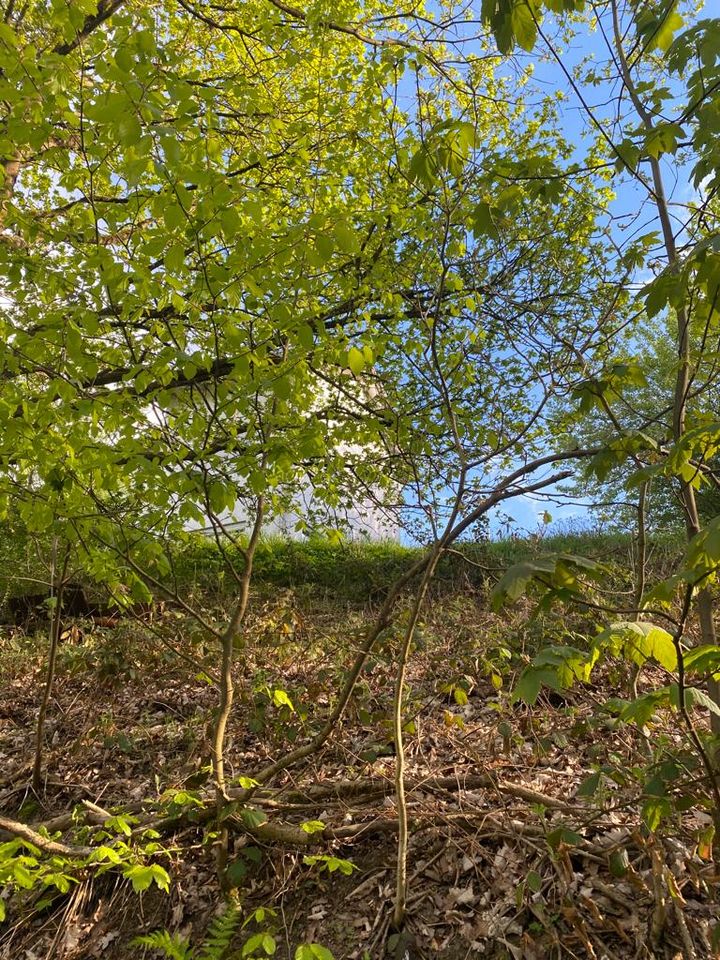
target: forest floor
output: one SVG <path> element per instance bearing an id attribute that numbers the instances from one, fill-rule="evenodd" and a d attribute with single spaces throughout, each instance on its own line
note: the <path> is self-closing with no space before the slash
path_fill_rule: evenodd
<path id="1" fill-rule="evenodd" d="M 413 957 L 626 960 L 630 958 L 708 958 L 719 955 L 720 874 L 713 854 L 708 791 L 674 714 L 660 714 L 645 728 L 618 723 L 603 703 L 627 684 L 622 667 L 604 668 L 589 684 L 539 698 L 533 707 L 511 701 L 510 692 L 522 666 L 544 640 L 566 636 L 564 614 L 532 620 L 529 605 L 491 614 L 481 592 L 468 590 L 432 600 L 411 661 L 406 709 L 407 784 L 411 823 L 407 928 Z M 46 727 L 43 791 L 35 796 L 29 788 L 36 716 L 44 677 L 47 640 L 2 627 L 0 640 L 0 812 L 31 824 L 47 823 L 88 802 L 103 810 L 130 809 L 138 819 L 156 814 L 172 800 L 186 813 L 161 840 L 164 850 L 153 858 L 171 874 L 170 890 L 138 893 L 117 871 L 82 868 L 66 894 L 51 898 L 34 888 L 6 897 L 8 917 L 0 929 L 0 957 L 4 960 L 153 959 L 161 954 L 132 943 L 133 937 L 164 927 L 198 946 L 224 901 L 214 872 L 213 837 L 198 819 L 210 797 L 208 736 L 218 692 L 199 666 L 218 661 L 178 615 L 168 612 L 152 625 L 126 621 L 110 628 L 86 625 L 62 643 Z M 253 796 L 251 819 L 231 819 L 231 870 L 247 924 L 236 931 L 228 958 L 260 930 L 272 934 L 276 958 L 292 958 L 301 943 L 322 943 L 337 959 L 374 960 L 395 955 L 389 932 L 395 886 L 396 824 L 391 707 L 394 672 L 392 635 L 365 668 L 346 716 L 324 749 Z M 247 644 L 236 665 L 237 697 L 227 743 L 231 778 L 245 777 L 313 734 L 331 704 L 369 616 L 369 607 L 278 591 L 253 599 Z M 667 681 L 647 667 L 639 683 L 646 690 Z M 262 832 L 277 823 L 287 826 L 287 840 Z M 576 617 L 571 631 L 592 628 Z M 296 843 L 303 822 L 307 844 Z M 168 636 L 185 659 L 167 648 Z"/>

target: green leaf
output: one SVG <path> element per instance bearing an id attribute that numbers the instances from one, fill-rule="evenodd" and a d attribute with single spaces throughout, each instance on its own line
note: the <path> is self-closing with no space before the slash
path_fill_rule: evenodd
<path id="1" fill-rule="evenodd" d="M 556 564 L 554 559 L 549 558 L 543 561 L 523 561 L 509 568 L 493 590 L 493 597 L 496 603 L 506 597 L 511 600 L 516 600 L 524 595 L 528 586 L 534 578 L 543 573 L 553 576 Z"/>
<path id="2" fill-rule="evenodd" d="M 532 706 L 536 701 L 542 686 L 546 686 L 556 690 L 561 688 L 556 669 L 552 667 L 538 667 L 530 666 L 523 671 L 514 689 L 512 699 L 514 703 L 520 700 Z"/>
<path id="3" fill-rule="evenodd" d="M 297 947 L 294 960 L 335 960 L 332 952 L 318 943 L 303 944 Z"/>
<path id="4" fill-rule="evenodd" d="M 341 251 L 351 254 L 356 254 L 360 252 L 360 246 L 356 232 L 347 222 L 341 221 L 335 225 L 332 232 L 338 247 Z"/>
<path id="5" fill-rule="evenodd" d="M 515 0 L 510 17 L 512 31 L 517 42 L 521 48 L 529 52 L 533 50 L 537 37 L 537 25 L 532 11 L 527 0 Z"/>
<path id="6" fill-rule="evenodd" d="M 25 863 L 16 860 L 12 863 L 13 879 L 17 885 L 25 889 L 30 889 L 34 886 L 35 880 L 33 873 L 26 867 Z M 29 858 L 22 858 L 26 860 Z"/>
<path id="7" fill-rule="evenodd" d="M 476 237 L 487 236 L 493 239 L 499 239 L 499 232 L 496 223 L 497 212 L 487 201 L 482 201 L 474 207 L 471 216 L 471 225 L 473 233 Z"/>
<path id="8" fill-rule="evenodd" d="M 136 945 L 145 946 L 161 951 L 172 960 L 192 960 L 193 952 L 187 940 L 178 934 L 171 934 L 165 930 L 159 930 L 149 934 L 136 937 L 131 942 Z"/>
<path id="9" fill-rule="evenodd" d="M 642 621 L 638 622 L 618 622 L 611 625 L 596 636 L 594 640 L 595 647 L 599 649 L 608 649 L 616 655 L 621 655 L 642 666 L 648 658 L 654 659 L 668 670 L 673 671 L 677 669 L 677 652 L 672 635 L 662 628 L 650 622 Z"/>
<path id="10" fill-rule="evenodd" d="M 94 849 L 92 854 L 87 858 L 91 862 L 101 862 L 105 861 L 115 864 L 119 864 L 122 862 L 122 858 L 118 852 L 112 848 L 105 845 L 99 845 Z"/>
<path id="11" fill-rule="evenodd" d="M 366 363 L 364 353 L 359 349 L 355 347 L 351 347 L 348 353 L 347 363 L 353 374 L 358 375 L 365 369 Z"/>
<path id="12" fill-rule="evenodd" d="M 236 781 L 244 790 L 248 790 L 253 788 L 259 786 L 259 782 L 252 778 L 244 776 L 238 776 Z"/>
<path id="13" fill-rule="evenodd" d="M 330 261 L 335 250 L 336 242 L 331 235 L 323 233 L 316 235 L 314 242 L 316 249 L 322 263 L 326 263 Z"/>
<path id="14" fill-rule="evenodd" d="M 240 857 L 228 864 L 226 871 L 226 876 L 228 881 L 232 887 L 239 887 L 247 875 L 248 866 L 245 860 Z"/>
<path id="15" fill-rule="evenodd" d="M 453 688 L 453 697 L 456 704 L 460 706 L 464 706 L 468 704 L 468 699 L 467 692 L 461 687 L 457 686 Z"/>
<path id="16" fill-rule="evenodd" d="M 185 260 L 185 249 L 183 244 L 174 244 L 167 251 L 164 258 L 164 263 L 167 270 L 171 272 L 177 272 L 184 266 Z"/>
<path id="17" fill-rule="evenodd" d="M 155 878 L 151 866 L 133 865 L 123 868 L 123 875 L 131 881 L 134 892 L 142 892 L 150 888 Z"/>
<path id="18" fill-rule="evenodd" d="M 599 787 L 601 778 L 601 771 L 596 771 L 596 772 L 587 777 L 580 785 L 576 793 L 576 796 L 581 797 L 591 797 L 596 793 Z"/>
<path id="19" fill-rule="evenodd" d="M 684 653 L 683 659 L 686 671 L 701 674 L 717 674 L 720 670 L 720 646 L 713 644 L 708 644 L 694 647 Z"/>
<path id="20" fill-rule="evenodd" d="M 281 689 L 274 689 L 272 692 L 272 698 L 273 702 L 276 707 L 288 707 L 293 713 L 295 709 L 291 700 L 287 693 Z"/>
<path id="21" fill-rule="evenodd" d="M 549 832 L 546 837 L 548 845 L 553 849 L 558 849 L 561 844 L 572 847 L 581 844 L 583 839 L 581 835 L 576 832 L 564 827 L 560 826 Z"/>
<path id="22" fill-rule="evenodd" d="M 216 514 L 221 514 L 227 508 L 233 505 L 234 501 L 234 492 L 232 495 L 227 485 L 218 481 L 216 481 L 210 484 L 208 492 L 208 497 L 211 509 Z"/>
<path id="23" fill-rule="evenodd" d="M 275 940 L 269 933 L 265 933 L 263 941 L 263 947 L 267 955 L 273 955 L 276 951 L 276 944 Z"/>
<path id="24" fill-rule="evenodd" d="M 630 139 L 626 139 L 616 146 L 616 151 L 618 158 L 616 165 L 619 170 L 626 168 L 633 172 L 637 170 L 638 164 L 641 154 L 641 150 Z"/>
<path id="25" fill-rule="evenodd" d="M 646 800 L 642 807 L 641 814 L 648 828 L 651 832 L 655 832 L 662 821 L 672 814 L 672 805 L 670 801 L 667 797 L 653 797 Z"/>
<path id="26" fill-rule="evenodd" d="M 255 808 L 245 807 L 240 812 L 241 818 L 248 828 L 252 830 L 256 829 L 268 821 L 267 815 L 261 811 Z"/>
<path id="27" fill-rule="evenodd" d="M 152 878 L 158 887 L 165 892 L 169 892 L 170 884 L 170 877 L 167 871 L 160 864 L 154 864 L 150 867 Z"/>
<path id="28" fill-rule="evenodd" d="M 683 24 L 683 18 L 675 9 L 670 13 L 663 17 L 661 21 L 654 22 L 650 28 L 644 31 L 644 35 L 649 36 L 648 45 L 650 48 L 654 47 L 664 52 L 668 51 L 673 41 L 674 35 L 680 28 Z"/>
<path id="29" fill-rule="evenodd" d="M 685 687 L 685 704 L 688 710 L 698 706 L 707 710 L 717 716 L 720 716 L 720 706 L 704 691 L 695 687 Z M 680 703 L 679 688 L 678 684 L 675 683 L 670 685 L 669 690 L 670 703 L 677 709 Z"/>
<path id="30" fill-rule="evenodd" d="M 274 955 L 276 951 L 276 941 L 268 932 L 260 932 L 251 936 L 243 946 L 241 953 L 243 957 L 249 957 L 261 950 L 268 956 Z"/>
<path id="31" fill-rule="evenodd" d="M 620 703 L 619 717 L 624 722 L 633 722 L 642 727 L 646 726 L 654 716 L 655 712 L 661 707 L 669 704 L 669 693 L 667 688 L 644 694 L 629 702 Z"/>
<path id="32" fill-rule="evenodd" d="M 305 833 L 312 834 L 323 832 L 327 826 L 322 820 L 312 820 L 310 821 L 306 821 L 301 824 L 301 828 Z"/>
<path id="33" fill-rule="evenodd" d="M 175 202 L 168 202 L 163 209 L 163 217 L 167 228 L 171 231 L 184 225 L 187 221 L 185 213 L 181 205 Z"/>
<path id="34" fill-rule="evenodd" d="M 420 181 L 429 187 L 433 185 L 437 177 L 438 168 L 425 145 L 422 145 L 416 152 L 411 159 L 409 166 L 409 174 L 411 181 Z"/>
<path id="35" fill-rule="evenodd" d="M 672 123 L 662 123 L 657 126 L 646 134 L 645 141 L 645 150 L 652 158 L 657 158 L 664 153 L 674 153 L 677 149 L 679 139 L 684 136 L 684 132 L 678 124 Z"/>

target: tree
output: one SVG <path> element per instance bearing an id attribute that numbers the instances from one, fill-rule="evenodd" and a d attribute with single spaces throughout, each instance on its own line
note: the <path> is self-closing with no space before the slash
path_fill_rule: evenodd
<path id="1" fill-rule="evenodd" d="M 689 549 L 683 563 L 672 580 L 649 593 L 664 602 L 678 598 L 682 612 L 674 634 L 678 665 L 678 708 L 707 769 L 717 800 L 720 796 L 707 753 L 686 709 L 683 642 L 693 610 L 704 645 L 718 664 L 715 585 L 720 558 L 717 516 L 702 526 L 697 491 L 702 484 L 718 482 L 715 466 L 718 431 L 714 400 L 717 385 L 718 297 L 720 269 L 716 207 L 718 145 L 714 134 L 720 94 L 717 80 L 720 56 L 716 38 L 720 24 L 715 18 L 693 22 L 694 4 L 614 0 L 593 6 L 584 22 L 597 28 L 607 55 L 602 69 L 573 70 L 563 61 L 559 46 L 551 37 L 553 20 L 541 22 L 545 8 L 561 14 L 582 10 L 584 4 L 570 0 L 544 3 L 533 0 L 517 5 L 501 0 L 485 4 L 483 13 L 502 51 L 510 52 L 515 43 L 527 51 L 541 43 L 557 63 L 605 155 L 615 166 L 618 189 L 631 184 L 653 230 L 638 243 L 624 244 L 619 231 L 618 256 L 634 269 L 650 268 L 656 276 L 637 295 L 637 315 L 660 319 L 673 336 L 672 397 L 666 409 L 648 416 L 632 408 L 632 391 L 638 384 L 638 365 L 611 359 L 606 370 L 584 382 L 584 396 L 603 411 L 616 433 L 597 463 L 601 471 L 625 462 L 635 465 L 629 482 L 643 486 L 654 477 L 674 478 Z M 669 163 L 692 183 L 697 195 L 689 203 L 674 201 L 666 186 Z M 594 108 L 590 91 L 595 84 L 606 88 L 608 76 L 617 84 L 612 100 Z M 715 706 L 720 702 L 720 689 L 712 669 L 708 684 Z M 720 717 L 715 709 L 710 717 L 714 733 L 720 732 Z M 626 429 L 628 408 L 639 422 Z M 611 399 L 626 407 L 620 415 L 611 407 Z"/>
<path id="2" fill-rule="evenodd" d="M 529 123 L 527 103 L 508 109 L 510 82 L 494 70 L 493 58 L 467 56 L 458 69 L 442 44 L 425 39 L 423 17 L 393 19 L 384 4 L 347 7 L 340 23 L 272 1 L 211 12 L 184 3 L 88 7 L 68 22 L 63 11 L 31 6 L 16 16 L 11 8 L 0 36 L 6 81 L 17 88 L 3 121 L 7 155 L 1 257 L 7 278 L 1 329 L 9 348 L 2 364 L 2 499 L 17 505 L 28 528 L 64 534 L 93 577 L 105 583 L 119 602 L 164 592 L 216 642 L 221 665 L 212 758 L 220 828 L 218 867 L 226 873 L 222 806 L 230 796 L 246 802 L 255 788 L 324 744 L 342 715 L 364 661 L 394 617 L 402 591 L 415 587 L 410 616 L 398 643 L 395 694 L 398 806 L 403 811 L 402 723 L 405 669 L 419 615 L 441 554 L 496 505 L 521 494 L 550 488 L 593 451 L 554 438 L 552 400 L 573 391 L 610 355 L 613 332 L 627 322 L 626 263 L 618 259 L 597 225 L 608 203 L 607 165 L 597 149 L 580 165 L 558 131 L 553 101 L 542 98 Z M 225 776 L 224 731 L 233 700 L 233 656 L 241 649 L 254 552 L 264 519 L 283 510 L 307 481 L 330 506 L 371 489 L 406 494 L 401 514 L 416 513 L 427 549 L 412 570 L 392 585 L 330 712 L 310 740 L 233 788 Z M 173 585 L 173 548 L 187 538 L 190 521 L 211 527 L 238 585 L 238 597 L 226 623 L 213 622 Z M 401 821 L 395 918 L 403 923 L 406 891 L 407 815 Z M 254 522 L 245 541 L 222 519 L 241 500 Z M 514 12 L 514 29 L 530 29 Z"/>

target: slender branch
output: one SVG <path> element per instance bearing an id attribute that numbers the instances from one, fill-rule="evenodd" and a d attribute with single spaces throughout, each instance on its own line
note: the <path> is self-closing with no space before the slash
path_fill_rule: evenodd
<path id="1" fill-rule="evenodd" d="M 36 724 L 35 751 L 32 776 L 32 787 L 36 794 L 40 792 L 42 773 L 43 741 L 45 719 L 54 681 L 58 649 L 62 623 L 62 603 L 66 583 L 71 547 L 67 543 L 59 576 L 55 569 L 55 553 L 57 545 L 55 541 L 53 548 L 53 567 L 51 577 L 51 597 L 54 601 L 51 617 L 49 632 L 50 641 L 45 682 Z"/>
<path id="2" fill-rule="evenodd" d="M 53 855 L 68 856 L 78 858 L 85 858 L 94 852 L 94 847 L 84 846 L 72 846 L 56 841 L 52 841 L 38 833 L 26 824 L 5 817 L 0 815 L 0 829 L 14 835 L 31 844 L 46 853 Z"/>

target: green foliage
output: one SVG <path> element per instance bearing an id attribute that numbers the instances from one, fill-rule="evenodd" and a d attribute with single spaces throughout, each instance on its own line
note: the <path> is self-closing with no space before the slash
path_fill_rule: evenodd
<path id="1" fill-rule="evenodd" d="M 335 960 L 331 951 L 319 944 L 315 943 L 309 943 L 298 946 L 295 952 L 294 960 Z"/>
<path id="2" fill-rule="evenodd" d="M 165 930 L 158 930 L 149 934 L 136 937 L 133 941 L 135 945 L 148 947 L 161 953 L 172 960 L 193 960 L 194 956 L 187 939 L 177 934 L 172 934 Z"/>
<path id="3" fill-rule="evenodd" d="M 593 649 L 615 656 L 620 656 L 641 666 L 649 659 L 653 659 L 669 671 L 677 670 L 678 661 L 677 652 L 672 635 L 662 628 L 648 621 L 637 622 L 617 622 L 604 629 L 593 640 Z"/>
<path id="4" fill-rule="evenodd" d="M 676 671 L 678 667 L 677 647 L 671 634 L 651 622 L 617 622 L 598 632 L 589 643 L 587 651 L 568 646 L 552 646 L 542 650 L 522 672 L 514 691 L 514 699 L 533 704 L 543 686 L 556 690 L 568 690 L 577 682 L 588 682 L 595 667 L 605 656 L 619 657 L 641 666 L 649 660 L 653 660 L 670 672 Z M 627 704 L 615 701 L 621 719 L 644 726 L 660 706 L 679 707 L 679 696 L 676 683 L 641 696 Z M 685 669 L 689 675 L 701 675 L 720 666 L 720 658 L 716 647 L 704 647 L 683 655 Z M 696 706 L 703 706 L 717 712 L 720 708 L 715 708 L 704 694 L 694 686 L 685 689 L 685 704 L 690 709 Z"/>
<path id="5" fill-rule="evenodd" d="M 68 893 L 77 880 L 77 865 L 65 857 L 45 855 L 30 843 L 19 838 L 0 844 L 0 882 L 6 889 L 23 891 L 32 890 L 54 890 L 62 894 Z M 5 916 L 5 904 L 3 901 L 3 915 L 2 920 Z"/>
<path id="6" fill-rule="evenodd" d="M 351 875 L 354 870 L 358 869 L 351 861 L 331 855 L 320 854 L 304 856 L 303 861 L 306 865 L 312 866 L 316 866 L 322 871 L 327 870 L 328 873 L 333 873 L 337 871 L 347 876 Z"/>
<path id="7" fill-rule="evenodd" d="M 160 951 L 171 960 L 225 960 L 234 938 L 240 928 L 245 928 L 249 923 L 262 924 L 276 914 L 271 908 L 259 907 L 241 923 L 242 915 L 240 905 L 232 901 L 226 904 L 224 912 L 213 920 L 201 944 L 192 947 L 187 939 L 162 929 L 133 939 L 134 944 Z M 232 956 L 258 960 L 262 957 L 273 957 L 277 949 L 276 938 L 266 930 L 260 930 L 247 937 L 239 951 Z M 333 960 L 333 954 L 319 943 L 300 944 L 295 953 L 296 960 Z"/>
<path id="8" fill-rule="evenodd" d="M 105 821 L 103 828 L 95 833 L 94 838 L 98 842 L 89 855 L 80 857 L 44 853 L 29 841 L 17 838 L 0 845 L 0 882 L 11 891 L 47 889 L 66 895 L 82 875 L 90 871 L 99 874 L 115 870 L 131 883 L 133 889 L 137 894 L 147 890 L 154 884 L 165 893 L 169 891 L 170 877 L 166 869 L 157 863 L 146 863 L 147 859 L 161 852 L 163 848 L 155 841 L 157 834 L 149 830 L 144 832 L 140 842 L 131 846 L 119 837 L 129 837 L 132 831 L 130 825 L 136 818 L 117 815 Z"/>
<path id="9" fill-rule="evenodd" d="M 158 864 L 144 865 L 136 864 L 123 868 L 123 876 L 130 880 L 132 884 L 133 890 L 137 893 L 147 890 L 155 883 L 159 889 L 169 893 L 170 877 L 166 870 Z"/>
<path id="10" fill-rule="evenodd" d="M 250 957 L 262 955 L 269 956 L 274 955 L 276 948 L 276 942 L 274 937 L 268 933 L 258 932 L 250 937 L 242 947 L 242 957 Z"/>
<path id="11" fill-rule="evenodd" d="M 193 602 L 209 586 L 224 599 L 236 592 L 247 543 L 221 524 L 235 514 L 275 520 L 293 513 L 306 493 L 313 502 L 296 520 L 296 533 L 336 527 L 332 517 L 376 499 L 426 543 L 450 513 L 459 522 L 525 490 L 519 465 L 582 454 L 575 433 L 591 438 L 593 482 L 636 495 L 638 485 L 680 489 L 692 538 L 684 561 L 654 591 L 668 605 L 680 588 L 713 585 L 720 562 L 720 517 L 695 530 L 694 493 L 708 487 L 720 450 L 720 431 L 713 413 L 720 282 L 718 21 L 684 24 L 679 4 L 634 2 L 601 35 L 633 36 L 630 68 L 622 49 L 609 51 L 607 67 L 586 69 L 590 83 L 613 81 L 619 93 L 617 116 L 594 116 L 588 153 L 560 133 L 559 98 L 524 92 L 532 71 L 507 70 L 502 57 L 547 44 L 543 23 L 557 22 L 571 41 L 592 21 L 583 0 L 482 0 L 479 16 L 501 55 L 464 57 L 454 5 L 439 3 L 437 33 L 429 43 L 425 10 L 398 11 L 381 0 L 350 0 L 334 14 L 273 4 L 240 10 L 215 5 L 208 17 L 186 4 L 109 4 L 100 18 L 92 5 L 30 2 L 0 26 L 2 181 L 0 193 L 0 496 L 0 514 L 36 542 L 73 543 L 73 563 L 124 604 L 149 598 L 149 588 L 164 584 Z M 310 584 L 336 597 L 375 601 L 417 560 L 418 552 L 391 544 L 347 545 L 338 532 L 302 543 L 263 542 L 255 558 L 255 577 L 270 587 Z M 493 556 L 512 561 L 493 592 L 496 607 L 533 591 L 545 613 L 554 601 L 580 601 L 610 567 L 579 552 L 505 544 L 470 546 L 440 559 L 438 579 L 485 588 Z M 533 703 L 543 685 L 563 689 L 589 680 L 599 659 L 613 655 L 678 671 L 681 642 L 653 623 L 619 621 L 583 642 L 559 643 L 541 652 L 521 676 L 515 695 Z M 129 847 L 134 821 L 119 815 L 107 823 L 88 867 L 120 870 L 138 892 L 170 883 L 166 871 Z M 628 180 L 646 192 L 664 227 L 626 243 L 618 234 L 610 205 L 615 190 Z M 679 154 L 699 189 L 676 241 L 659 184 L 658 161 Z M 708 707 L 698 686 L 681 690 L 679 680 L 617 709 L 621 718 L 646 723 L 657 709 Z M 13 885 L 23 888 L 50 876 L 34 851 L 8 853 Z M 272 681 L 258 691 L 278 718 L 302 716 L 302 702 Z M 651 325 L 674 345 L 649 368 L 640 343 Z M 711 643 L 684 663 L 690 676 L 717 672 Z M 264 930 L 250 937 L 244 952 L 273 954 L 276 942 Z M 305 862 L 348 874 L 353 865 L 337 857 L 314 857 Z M 645 822 L 654 830 L 667 812 L 651 794 Z M 215 622 L 194 610 L 202 633 L 219 635 Z M 198 805 L 190 794 L 169 801 L 177 812 Z M 245 807 L 240 816 L 257 828 L 265 814 Z M 453 680 L 452 695 L 461 706 L 467 689 Z M 638 293 L 636 279 L 649 271 L 653 279 Z M 213 529 L 217 543 L 189 528 Z"/>
<path id="12" fill-rule="evenodd" d="M 136 937 L 133 941 L 135 945 L 148 947 L 160 951 L 171 960 L 224 960 L 233 938 L 240 926 L 241 916 L 240 906 L 233 902 L 228 902 L 223 913 L 214 918 L 201 944 L 191 947 L 187 939 L 164 930 L 155 931 L 150 934 Z M 249 956 L 250 952 L 243 951 L 243 956 Z"/>
<path id="13" fill-rule="evenodd" d="M 224 912 L 212 921 L 202 945 L 196 949 L 194 960 L 221 960 L 227 951 L 240 923 L 241 917 L 241 909 L 237 903 L 229 902 L 226 906 Z"/>
<path id="14" fill-rule="evenodd" d="M 493 602 L 496 609 L 500 608 L 504 602 L 517 600 L 526 593 L 530 584 L 536 584 L 541 588 L 545 605 L 555 599 L 566 600 L 580 593 L 584 585 L 582 577 L 600 578 L 606 569 L 603 565 L 591 559 L 569 554 L 549 554 L 530 560 L 526 560 L 511 567 L 501 578 L 493 591 Z"/>
<path id="15" fill-rule="evenodd" d="M 259 586 L 307 589 L 319 594 L 328 593 L 334 597 L 357 601 L 375 599 L 383 594 L 393 582 L 416 562 L 421 548 L 405 546 L 393 541 L 353 541 L 336 543 L 320 537 L 303 541 L 280 538 L 268 538 L 260 542 L 254 564 L 254 577 Z M 175 556 L 174 565 L 180 584 L 189 589 L 193 588 L 213 592 L 233 589 L 233 581 L 227 570 L 226 561 L 211 538 L 198 535 L 189 540 Z M 467 580 L 479 586 L 484 584 L 487 574 L 473 563 L 488 564 L 493 547 L 489 543 L 481 542 L 476 544 L 464 544 L 459 547 L 461 555 L 451 554 L 442 559 L 438 573 L 440 589 L 454 590 L 459 583 Z"/>
<path id="16" fill-rule="evenodd" d="M 260 542 L 254 566 L 255 580 L 259 588 L 279 587 L 331 594 L 334 598 L 361 601 L 381 597 L 392 582 L 409 569 L 420 556 L 421 548 L 407 546 L 391 541 L 346 542 L 338 544 L 319 538 L 306 541 L 269 538 Z M 482 588 L 506 566 L 512 566 L 529 558 L 531 563 L 547 552 L 556 557 L 577 557 L 592 575 L 592 566 L 610 558 L 622 564 L 631 556 L 632 540 L 622 533 L 602 533 L 589 531 L 548 536 L 460 543 L 454 551 L 443 556 L 438 568 L 435 590 L 450 594 L 465 585 Z M 211 538 L 195 535 L 177 552 L 173 564 L 183 589 L 212 593 L 232 590 L 232 579 L 226 571 L 224 558 Z M 678 536 L 652 537 L 654 552 L 671 557 L 682 555 Z M 572 559 L 566 563 L 572 568 Z"/>

